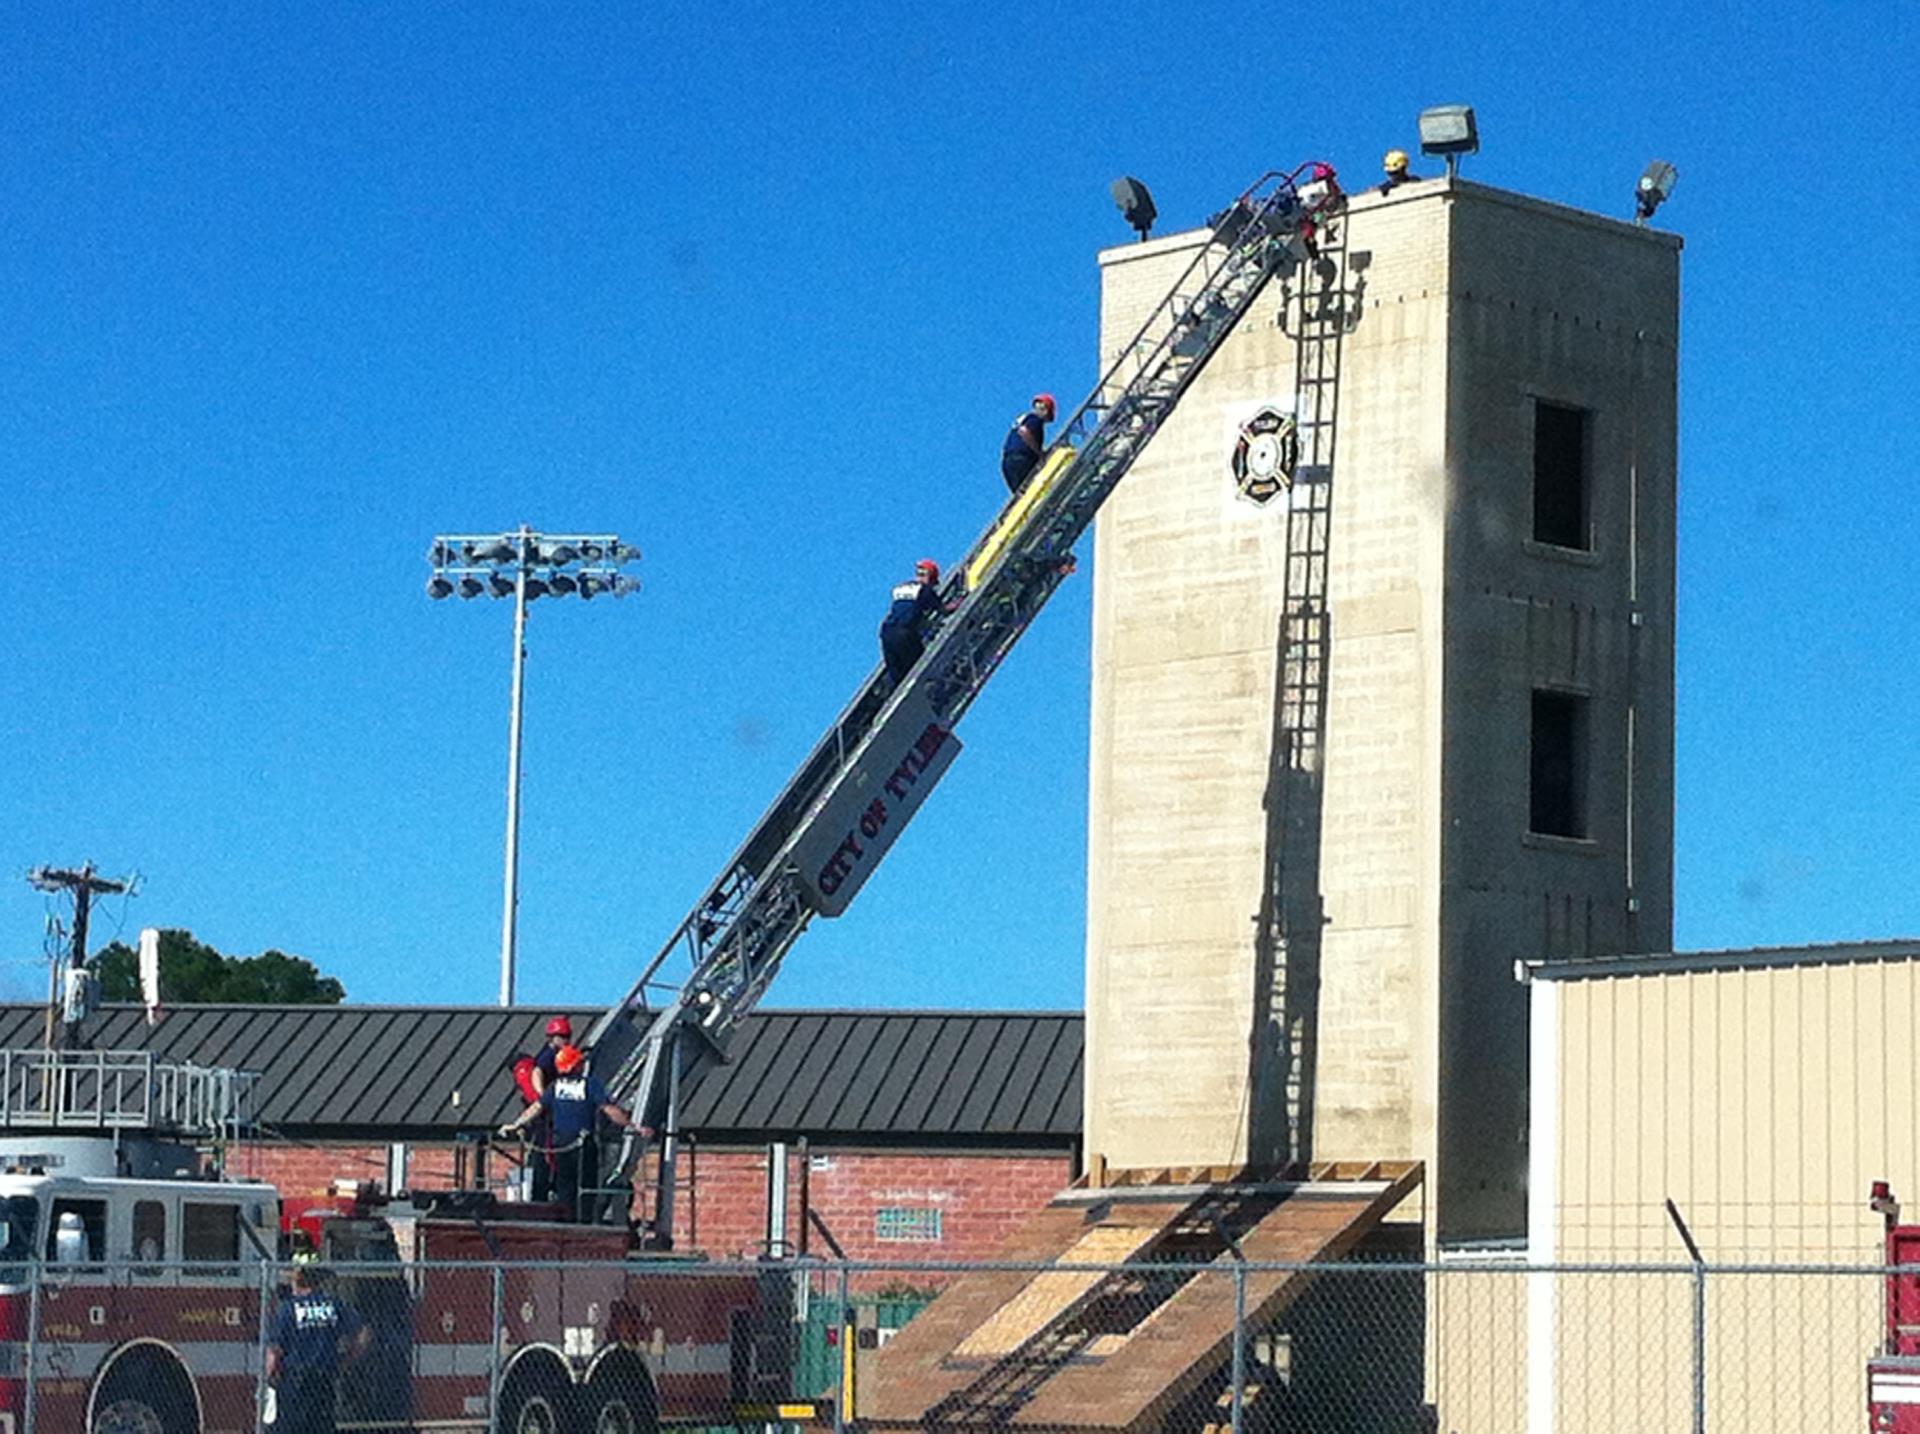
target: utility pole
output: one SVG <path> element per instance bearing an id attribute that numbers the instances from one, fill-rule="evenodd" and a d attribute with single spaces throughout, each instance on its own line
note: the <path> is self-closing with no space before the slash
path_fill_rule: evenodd
<path id="1" fill-rule="evenodd" d="M 70 894 L 73 906 L 72 941 L 68 966 L 69 971 L 78 971 L 86 960 L 91 907 L 96 896 L 121 893 L 129 889 L 131 881 L 100 877 L 92 863 L 88 861 L 78 870 L 43 866 L 32 869 L 27 880 L 35 889 L 50 893 L 64 891 Z M 47 1011 L 46 1047 L 52 1049 L 60 987 L 56 978 Z"/>

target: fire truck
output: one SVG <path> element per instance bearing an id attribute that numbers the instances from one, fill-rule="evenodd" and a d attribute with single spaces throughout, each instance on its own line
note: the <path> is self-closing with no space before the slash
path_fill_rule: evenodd
<path id="1" fill-rule="evenodd" d="M 1872 1185 L 1869 1204 L 1885 1221 L 1885 1263 L 1889 1271 L 1886 1282 L 1884 1321 L 1885 1336 L 1881 1350 L 1867 1363 L 1868 1427 L 1875 1434 L 1920 1434 L 1920 1226 L 1900 1224 L 1900 1204 L 1885 1180 Z"/>
<path id="2" fill-rule="evenodd" d="M 387 1195 L 354 1183 L 318 1199 L 283 1200 L 270 1184 L 222 1178 L 185 1134 L 243 1128 L 245 1080 L 236 1073 L 167 1065 L 141 1053 L 0 1052 L 0 1434 L 26 1428 L 93 1434 L 230 1434 L 273 1426 L 260 1350 L 291 1259 L 311 1258 L 330 1288 L 370 1331 L 365 1351 L 339 1379 L 338 1426 L 349 1430 L 490 1428 L 522 1434 L 638 1434 L 663 1426 L 816 1416 L 817 1408 L 788 1403 L 795 1339 L 795 1288 L 791 1263 L 719 1268 L 695 1258 L 636 1253 L 625 1229 L 561 1222 L 557 1208 L 505 1201 L 476 1190 Z"/>

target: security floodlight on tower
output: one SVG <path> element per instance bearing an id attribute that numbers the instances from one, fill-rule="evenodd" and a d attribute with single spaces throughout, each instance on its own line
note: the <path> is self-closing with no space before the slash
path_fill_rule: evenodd
<path id="1" fill-rule="evenodd" d="M 1636 224 L 1645 226 L 1661 205 L 1670 197 L 1677 178 L 1677 168 L 1670 163 L 1657 159 L 1649 163 L 1636 185 Z"/>
<path id="2" fill-rule="evenodd" d="M 500 1003 L 512 1003 L 516 952 L 520 765 L 527 604 L 535 599 L 606 594 L 618 597 L 640 590 L 640 583 L 619 570 L 640 557 L 640 551 L 611 534 L 544 535 L 523 526 L 515 532 L 500 534 L 453 534 L 436 536 L 427 554 L 432 569 L 427 591 L 436 600 L 456 592 L 467 600 L 485 593 L 516 601 L 509 740 L 507 827 L 502 928 Z"/>
<path id="3" fill-rule="evenodd" d="M 1457 176 L 1459 155 L 1478 153 L 1477 124 L 1472 106 L 1463 105 L 1444 105 L 1429 108 L 1421 112 L 1418 119 L 1421 149 L 1424 154 L 1445 157 L 1449 179 Z"/>
<path id="4" fill-rule="evenodd" d="M 1146 186 L 1140 181 L 1131 177 L 1123 177 L 1112 182 L 1110 192 L 1124 219 L 1139 235 L 1142 242 L 1146 240 L 1157 217 L 1157 210 Z"/>

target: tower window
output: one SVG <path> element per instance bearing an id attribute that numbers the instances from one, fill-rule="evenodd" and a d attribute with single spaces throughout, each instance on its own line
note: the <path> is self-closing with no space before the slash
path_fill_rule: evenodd
<path id="1" fill-rule="evenodd" d="M 1533 512 L 1533 538 L 1540 543 L 1582 551 L 1591 549 L 1589 514 L 1589 413 L 1583 409 L 1535 401 Z"/>
<path id="2" fill-rule="evenodd" d="M 1588 767 L 1588 698 L 1558 691 L 1534 690 L 1532 694 L 1530 761 L 1530 831 L 1538 834 L 1576 838 L 1588 837 L 1587 785 Z"/>

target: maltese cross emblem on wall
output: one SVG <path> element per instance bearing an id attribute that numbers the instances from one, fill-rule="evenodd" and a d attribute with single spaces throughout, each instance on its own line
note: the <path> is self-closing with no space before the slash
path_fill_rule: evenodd
<path id="1" fill-rule="evenodd" d="M 1265 405 L 1240 426 L 1230 463 L 1238 494 L 1256 504 L 1263 505 L 1291 487 L 1298 459 L 1298 433 L 1295 417 L 1274 407 Z"/>

